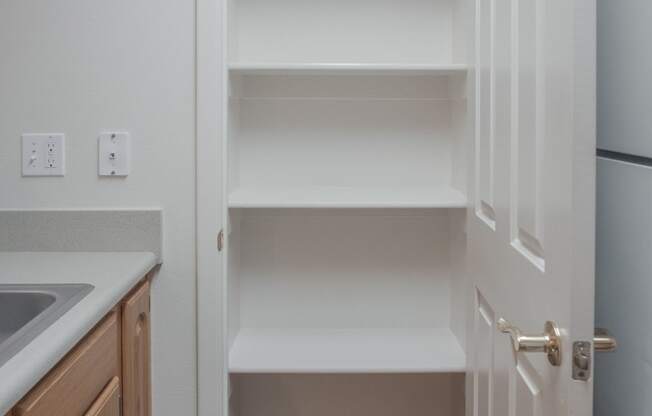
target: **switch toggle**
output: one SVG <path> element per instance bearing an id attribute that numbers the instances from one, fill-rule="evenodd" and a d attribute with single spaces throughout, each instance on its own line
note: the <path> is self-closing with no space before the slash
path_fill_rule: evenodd
<path id="1" fill-rule="evenodd" d="M 98 172 L 99 176 L 127 176 L 130 172 L 130 137 L 129 133 L 123 132 L 108 132 L 100 134 L 99 141 L 99 153 L 98 157 L 99 163 L 99 167 Z"/>

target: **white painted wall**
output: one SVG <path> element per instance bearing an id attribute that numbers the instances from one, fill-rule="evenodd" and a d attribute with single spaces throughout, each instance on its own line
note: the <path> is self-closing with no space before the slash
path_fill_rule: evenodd
<path id="1" fill-rule="evenodd" d="M 652 326 L 650 322 L 652 283 L 650 278 L 652 243 L 652 169 L 648 163 L 639 164 L 599 157 L 597 165 L 596 318 L 596 326 L 607 328 L 617 339 L 619 346 L 615 353 L 597 355 L 595 359 L 595 416 L 623 415 L 634 416 L 649 415 L 652 403 Z M 652 62 L 652 50 L 649 46 L 651 33 L 652 3 L 646 0 L 598 0 L 598 50 L 597 68 L 598 72 L 598 148 L 646 158 L 652 158 L 652 119 L 649 114 Z"/>
<path id="2" fill-rule="evenodd" d="M 154 284 L 152 298 L 153 324 L 153 413 L 157 416 L 195 414 L 196 379 L 195 374 L 195 225 L 194 36 L 195 2 L 191 0 L 56 0 L 1 0 L 0 8 L 0 208 L 135 207 L 161 206 L 164 210 L 164 264 Z M 66 134 L 67 174 L 64 178 L 20 178 L 20 135 L 24 132 L 61 132 Z M 97 136 L 104 129 L 126 130 L 132 133 L 132 174 L 125 179 L 98 179 L 97 174 Z"/>
<path id="3" fill-rule="evenodd" d="M 652 314 L 650 269 L 652 271 L 652 222 L 649 217 L 652 210 L 652 167 L 598 157 L 596 276 L 596 326 L 606 328 L 616 337 L 619 345 L 615 353 L 595 355 L 595 416 L 611 416 L 615 415 L 642 416 L 649 415 L 652 404 L 651 388 L 652 384 L 652 326 L 649 319 Z"/>
<path id="4" fill-rule="evenodd" d="M 652 17 L 652 2 L 645 0 L 597 0 L 598 18 L 597 34 L 598 40 L 597 59 L 598 129 L 598 145 L 600 149 L 648 157 L 652 157 L 652 119 L 649 115 L 650 83 L 650 73 L 652 69 L 652 50 L 649 46 L 650 31 L 650 21 Z"/>

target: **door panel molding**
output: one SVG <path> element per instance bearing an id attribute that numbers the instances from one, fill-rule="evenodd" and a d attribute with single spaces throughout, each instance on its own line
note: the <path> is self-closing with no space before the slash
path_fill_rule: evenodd
<path id="1" fill-rule="evenodd" d="M 513 403 L 511 416 L 543 416 L 542 389 L 542 383 L 535 370 L 524 357 L 518 357 L 515 371 L 514 382 L 514 393 L 512 396 Z"/>
<path id="2" fill-rule="evenodd" d="M 512 67 L 511 76 L 513 80 L 512 110 L 511 159 L 511 230 L 512 246 L 529 261 L 542 271 L 545 271 L 543 206 L 542 201 L 544 156 L 545 122 L 545 72 L 544 53 L 545 31 L 545 14 L 541 0 L 523 0 L 511 2 L 512 12 Z"/>
<path id="3" fill-rule="evenodd" d="M 482 347 L 475 350 L 474 365 L 475 404 L 474 416 L 493 416 L 494 364 L 495 324 L 495 314 L 492 307 L 488 303 L 480 291 L 476 287 L 476 307 L 474 335 L 473 343 Z"/>
<path id="4" fill-rule="evenodd" d="M 496 218 L 494 202 L 495 161 L 494 108 L 495 84 L 494 55 L 495 40 L 493 34 L 495 14 L 495 0 L 488 0 L 477 3 L 477 21 L 478 19 L 476 58 L 478 63 L 476 74 L 476 124 L 475 147 L 476 151 L 475 155 L 476 175 L 475 181 L 476 187 L 475 193 L 476 197 L 475 206 L 476 215 L 488 225 L 494 231 L 496 227 Z"/>

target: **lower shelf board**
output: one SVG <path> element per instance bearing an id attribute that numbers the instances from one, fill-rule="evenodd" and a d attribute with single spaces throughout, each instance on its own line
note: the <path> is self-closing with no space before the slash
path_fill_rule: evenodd
<path id="1" fill-rule="evenodd" d="M 230 351 L 229 368 L 231 373 L 390 373 L 445 373 L 464 372 L 466 368 L 465 354 L 454 334 L 448 328 L 426 329 L 411 329 L 244 329 L 240 330 Z"/>
<path id="2" fill-rule="evenodd" d="M 467 204 L 465 195 L 453 188 L 339 188 L 335 187 L 295 188 L 275 188 L 244 188 L 233 191 L 229 196 L 229 207 L 234 208 L 465 208 Z"/>

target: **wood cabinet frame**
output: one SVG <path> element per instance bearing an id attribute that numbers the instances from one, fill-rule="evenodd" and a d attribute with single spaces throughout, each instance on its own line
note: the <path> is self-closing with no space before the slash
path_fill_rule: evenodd
<path id="1" fill-rule="evenodd" d="M 68 416 L 72 414 L 83 414 L 87 416 L 151 416 L 150 299 L 150 282 L 155 272 L 149 272 L 55 367 L 5 416 Z"/>

